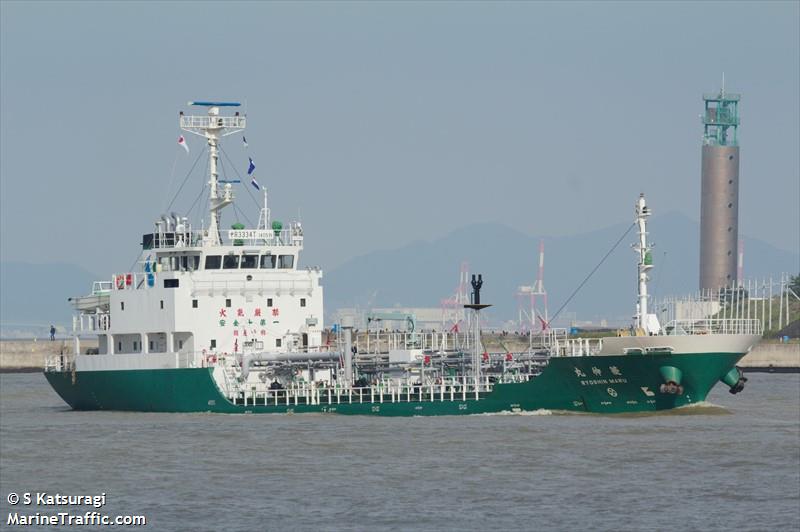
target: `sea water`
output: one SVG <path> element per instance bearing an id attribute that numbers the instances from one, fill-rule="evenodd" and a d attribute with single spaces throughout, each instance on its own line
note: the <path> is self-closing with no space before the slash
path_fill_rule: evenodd
<path id="1" fill-rule="evenodd" d="M 39 374 L 3 374 L 0 383 L 0 529 L 27 528 L 7 524 L 9 514 L 99 513 L 110 516 L 143 515 L 152 530 L 800 530 L 800 374 L 752 374 L 743 393 L 733 396 L 720 384 L 702 405 L 651 415 L 587 415 L 542 411 L 512 415 L 401 418 L 355 417 L 316 414 L 284 415 L 166 414 L 70 411 Z M 8 504 L 11 493 L 104 496 L 102 507 Z"/>

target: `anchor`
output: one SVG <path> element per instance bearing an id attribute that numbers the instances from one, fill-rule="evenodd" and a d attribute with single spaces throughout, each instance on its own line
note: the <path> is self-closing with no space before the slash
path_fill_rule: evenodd
<path id="1" fill-rule="evenodd" d="M 740 368 L 735 366 L 720 380 L 729 386 L 729 393 L 736 394 L 742 391 L 747 380 Z"/>

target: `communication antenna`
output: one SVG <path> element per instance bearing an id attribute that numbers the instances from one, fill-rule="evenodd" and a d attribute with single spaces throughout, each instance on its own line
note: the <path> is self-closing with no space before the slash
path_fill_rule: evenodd
<path id="1" fill-rule="evenodd" d="M 221 138 L 244 130 L 246 125 L 246 119 L 237 112 L 232 116 L 220 116 L 220 108 L 229 107 L 239 107 L 241 103 L 233 102 L 194 101 L 188 102 L 189 106 L 207 107 L 207 115 L 193 116 L 187 116 L 181 112 L 179 116 L 179 125 L 182 130 L 202 137 L 207 140 L 209 148 L 209 202 L 210 224 L 204 242 L 211 245 L 217 245 L 221 244 L 219 228 L 219 211 L 234 201 L 231 184 L 226 182 L 221 196 L 218 188 L 219 180 L 218 167 L 219 151 L 219 142 Z"/>

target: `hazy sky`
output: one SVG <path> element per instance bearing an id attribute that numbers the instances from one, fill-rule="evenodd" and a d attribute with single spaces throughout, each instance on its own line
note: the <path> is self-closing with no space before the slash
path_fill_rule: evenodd
<path id="1" fill-rule="evenodd" d="M 2 2 L 0 37 L 1 260 L 74 263 L 102 276 L 130 267 L 142 234 L 148 231 L 203 146 L 191 136 L 189 157 L 177 145 L 177 114 L 190 99 L 226 99 L 247 102 L 249 151 L 236 139 L 224 148 L 243 174 L 250 154 L 256 161 L 258 180 L 269 188 L 273 217 L 285 220 L 301 215 L 307 233 L 305 262 L 331 269 L 351 256 L 442 235 L 473 222 L 497 221 L 532 235 L 565 235 L 631 219 L 634 199 L 643 190 L 656 213 L 677 210 L 699 220 L 701 94 L 718 90 L 724 70 L 728 91 L 742 93 L 740 231 L 788 250 L 800 249 L 800 107 L 800 10 L 798 2 L 440 3 L 34 2 Z M 202 161 L 175 205 L 188 209 L 202 188 Z M 257 208 L 242 186 L 236 190 L 242 210 L 255 223 Z M 235 220 L 229 207 L 224 218 L 226 227 Z M 223 157 L 229 178 L 236 176 Z"/>

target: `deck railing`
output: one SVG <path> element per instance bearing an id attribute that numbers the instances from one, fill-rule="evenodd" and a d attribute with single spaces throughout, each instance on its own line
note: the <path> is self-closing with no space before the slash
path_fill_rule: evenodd
<path id="1" fill-rule="evenodd" d="M 294 247 L 302 245 L 303 239 L 303 231 L 296 226 L 291 226 L 287 228 L 276 230 L 260 230 L 244 231 L 244 235 L 251 233 L 260 235 L 258 237 L 252 236 L 245 236 L 242 238 L 230 238 L 228 234 L 236 231 L 221 234 L 224 245 L 233 246 L 263 246 Z M 208 235 L 208 230 L 194 230 L 190 229 L 177 231 L 164 230 L 150 234 L 146 234 L 142 244 L 144 250 L 175 248 L 200 248 Z"/>
<path id="2" fill-rule="evenodd" d="M 589 356 L 598 354 L 602 348 L 602 338 L 572 338 L 556 342 L 553 347 L 552 351 L 558 356 Z"/>
<path id="3" fill-rule="evenodd" d="M 494 384 L 486 376 L 477 382 L 472 376 L 446 377 L 442 382 L 433 382 L 421 384 L 404 381 L 382 381 L 366 387 L 320 386 L 305 382 L 293 383 L 282 389 L 273 389 L 251 386 L 247 389 L 241 389 L 229 395 L 229 399 L 236 404 L 247 406 L 276 406 L 319 405 L 357 404 L 366 403 L 378 405 L 385 403 L 453 401 L 479 400 L 492 391 Z M 517 375 L 502 382 L 526 382 L 530 377 L 525 375 Z"/>
<path id="4" fill-rule="evenodd" d="M 75 355 L 73 354 L 62 353 L 46 356 L 44 363 L 44 372 L 67 372 L 75 370 Z"/>
<path id="5" fill-rule="evenodd" d="M 365 354 L 374 353 L 385 353 L 391 350 L 407 350 L 418 349 L 435 352 L 444 351 L 464 350 L 471 349 L 471 335 L 462 333 L 440 332 L 429 331 L 424 332 L 374 331 L 368 331 L 365 335 L 359 334 L 355 342 L 358 351 Z"/>
<path id="6" fill-rule="evenodd" d="M 182 115 L 180 118 L 180 127 L 191 129 L 211 129 L 215 128 L 242 129 L 246 127 L 246 117 L 242 116 L 212 116 Z"/>
<path id="7" fill-rule="evenodd" d="M 669 322 L 664 328 L 667 335 L 695 335 L 718 334 L 763 335 L 763 328 L 761 320 L 757 319 L 721 319 L 711 318 L 709 319 L 675 320 Z"/>

